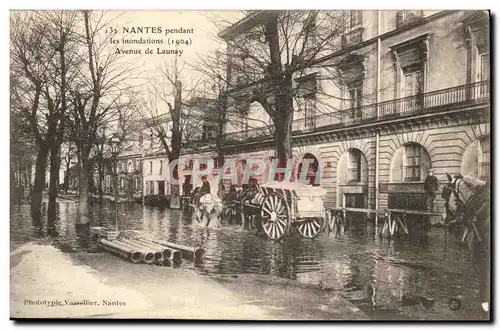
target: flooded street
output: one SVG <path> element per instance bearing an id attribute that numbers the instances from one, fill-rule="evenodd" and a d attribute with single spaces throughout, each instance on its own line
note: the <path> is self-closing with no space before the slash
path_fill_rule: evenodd
<path id="1" fill-rule="evenodd" d="M 207 276 L 227 283 L 236 290 L 239 283 L 244 282 L 260 283 L 256 291 L 280 281 L 289 281 L 295 285 L 316 290 L 321 294 L 337 293 L 373 319 L 477 319 L 478 286 L 468 255 L 468 250 L 461 246 L 440 228 L 433 228 L 428 235 L 421 237 L 411 237 L 389 238 L 376 236 L 373 224 L 354 223 L 344 237 L 338 238 L 324 234 L 313 240 L 307 240 L 293 231 L 283 241 L 276 243 L 253 231 L 238 232 L 231 228 L 216 229 L 199 227 L 193 224 L 189 213 L 185 211 L 145 207 L 139 204 L 119 204 L 118 225 L 119 230 L 135 230 L 176 243 L 205 248 L 205 258 L 200 266 L 186 261 L 179 267 L 193 270 L 200 276 Z M 28 205 L 23 204 L 12 206 L 10 226 L 12 250 L 28 242 L 51 242 L 64 253 L 104 253 L 88 244 L 88 230 L 75 225 L 77 203 L 70 200 L 59 200 L 58 205 L 58 219 L 50 226 L 44 216 L 38 223 L 31 220 Z M 106 202 L 102 205 L 95 204 L 91 209 L 91 226 L 115 226 L 114 205 Z M 450 308 L 450 301 L 453 297 L 460 302 L 459 308 Z"/>

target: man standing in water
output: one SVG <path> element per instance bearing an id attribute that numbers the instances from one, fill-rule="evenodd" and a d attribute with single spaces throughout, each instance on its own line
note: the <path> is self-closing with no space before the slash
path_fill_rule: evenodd
<path id="1" fill-rule="evenodd" d="M 439 183 L 437 178 L 434 174 L 432 169 L 428 169 L 428 175 L 425 180 L 424 184 L 425 196 L 425 211 L 432 212 L 434 208 L 434 203 L 436 196 L 437 192 L 439 189 Z M 429 229 L 431 222 L 431 216 L 430 215 L 426 217 L 425 229 Z"/>

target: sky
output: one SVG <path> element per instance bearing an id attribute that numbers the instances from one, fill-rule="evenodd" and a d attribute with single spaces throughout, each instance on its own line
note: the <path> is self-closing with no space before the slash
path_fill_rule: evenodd
<path id="1" fill-rule="evenodd" d="M 115 18 L 109 26 L 117 31 L 113 39 L 118 41 L 118 44 L 109 44 L 110 51 L 115 52 L 119 49 L 134 50 L 141 50 L 141 54 L 125 54 L 122 59 L 134 65 L 137 78 L 144 83 L 153 81 L 158 74 L 158 67 L 171 62 L 175 58 L 184 63 L 183 76 L 185 81 L 183 83 L 188 86 L 198 79 L 200 75 L 194 68 L 204 56 L 224 47 L 224 43 L 217 38 L 218 28 L 213 22 L 227 21 L 236 22 L 243 14 L 239 11 L 180 11 L 158 10 L 152 11 L 136 10 L 134 11 L 108 11 L 109 17 Z M 136 40 L 140 38 L 162 39 L 164 44 L 124 44 L 122 39 Z M 158 49 L 167 51 L 176 50 L 182 50 L 182 54 L 157 54 Z M 193 33 L 165 33 L 167 29 L 182 29 Z M 145 29 L 140 33 L 138 27 L 155 27 L 155 33 L 151 32 L 147 33 Z M 152 49 L 152 54 L 144 54 L 147 48 Z M 183 43 L 178 45 L 168 44 L 170 42 Z M 135 29 L 135 33 L 131 33 Z"/>

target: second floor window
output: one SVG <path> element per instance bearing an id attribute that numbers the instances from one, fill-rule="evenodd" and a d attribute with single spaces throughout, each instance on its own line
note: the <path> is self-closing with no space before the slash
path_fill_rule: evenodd
<path id="1" fill-rule="evenodd" d="M 163 167 L 163 162 L 164 161 L 160 160 L 159 167 L 159 175 L 163 174 L 162 173 Z"/>
<path id="2" fill-rule="evenodd" d="M 403 70 L 404 77 L 403 90 L 403 97 L 407 97 L 416 96 L 415 98 L 412 98 L 405 101 L 403 107 L 403 111 L 421 107 L 423 105 L 423 101 L 422 97 L 423 93 L 423 73 L 420 65 L 414 65 Z"/>
<path id="3" fill-rule="evenodd" d="M 352 29 L 357 27 L 362 26 L 362 13 L 364 13 L 360 10 L 350 10 L 350 28 Z"/>
<path id="4" fill-rule="evenodd" d="M 348 85 L 349 101 L 349 108 L 351 111 L 350 116 L 354 119 L 362 118 L 361 117 L 361 111 L 363 96 L 363 88 L 362 83 L 361 81 L 357 81 Z"/>
<path id="5" fill-rule="evenodd" d="M 131 160 L 128 164 L 128 172 L 131 173 L 133 172 L 133 164 Z"/>
<path id="6" fill-rule="evenodd" d="M 315 125 L 316 105 L 316 99 L 315 94 L 309 94 L 304 96 L 304 114 L 306 126 L 308 126 L 312 127 Z"/>
<path id="7" fill-rule="evenodd" d="M 149 174 L 151 175 L 152 174 L 153 164 L 151 160 L 149 163 Z"/>

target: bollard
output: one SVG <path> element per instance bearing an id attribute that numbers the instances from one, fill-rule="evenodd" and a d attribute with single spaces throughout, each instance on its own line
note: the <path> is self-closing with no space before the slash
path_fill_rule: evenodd
<path id="1" fill-rule="evenodd" d="M 100 241 L 99 239 L 99 244 L 108 251 L 119 255 L 125 258 L 129 259 L 134 263 L 138 263 L 143 259 L 143 255 L 139 252 L 134 249 L 135 248 L 123 246 L 114 242 L 111 242 L 105 239 L 101 239 Z"/>
<path id="2" fill-rule="evenodd" d="M 188 256 L 194 260 L 195 261 L 200 261 L 204 253 L 204 251 L 202 248 L 192 247 L 182 245 L 173 243 L 163 240 L 154 240 L 153 243 L 159 244 L 165 246 L 175 249 L 179 250 L 182 252 L 182 256 L 184 257 L 188 257 Z"/>
<path id="3" fill-rule="evenodd" d="M 125 238 L 124 240 L 118 240 L 113 242 L 117 242 L 123 246 L 127 246 L 133 248 L 139 252 L 142 253 L 143 257 L 143 261 L 148 264 L 152 264 L 155 260 L 156 259 L 153 251 L 142 246 L 138 246 L 134 244 L 127 242 Z"/>

